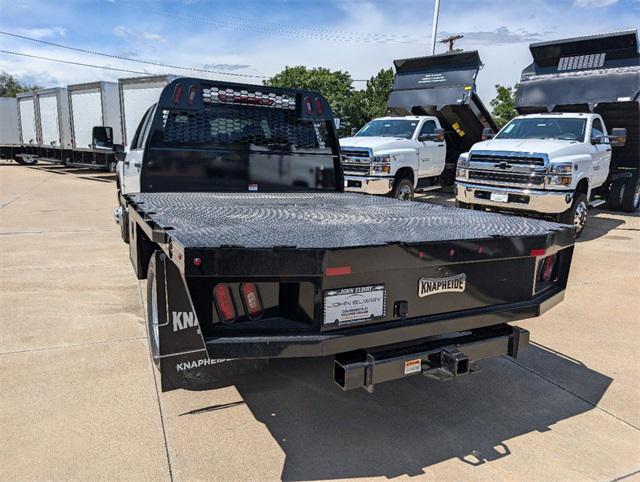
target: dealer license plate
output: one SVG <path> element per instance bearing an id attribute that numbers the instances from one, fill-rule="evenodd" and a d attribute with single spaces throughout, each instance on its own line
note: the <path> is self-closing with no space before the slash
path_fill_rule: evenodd
<path id="1" fill-rule="evenodd" d="M 324 324 L 345 324 L 365 321 L 370 319 L 384 316 L 385 312 L 385 300 L 386 294 L 384 285 L 375 285 L 360 287 L 348 288 L 326 291 L 324 299 Z"/>
<path id="2" fill-rule="evenodd" d="M 490 196 L 490 200 L 492 201 L 505 203 L 508 202 L 508 193 L 491 192 Z"/>

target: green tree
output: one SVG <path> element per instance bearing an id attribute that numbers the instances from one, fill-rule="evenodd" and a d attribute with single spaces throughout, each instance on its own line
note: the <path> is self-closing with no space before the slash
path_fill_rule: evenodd
<path id="1" fill-rule="evenodd" d="M 495 85 L 497 96 L 489 102 L 492 108 L 492 114 L 495 121 L 500 129 L 518 114 L 515 108 L 515 94 L 519 85 L 517 84 L 513 87 L 507 87 L 497 84 Z"/>
<path id="2" fill-rule="evenodd" d="M 393 84 L 393 69 L 382 69 L 374 76 L 368 80 L 364 89 L 353 92 L 349 102 L 346 114 L 346 126 L 350 129 L 359 129 L 365 124 L 373 118 L 384 116 L 387 111 L 387 100 Z"/>
<path id="3" fill-rule="evenodd" d="M 3 71 L 4 72 L 0 72 L 0 97 L 15 97 L 17 93 L 32 91 L 39 89 L 39 87 L 34 85 L 28 85 L 20 83 L 15 77 L 8 73 Z"/>

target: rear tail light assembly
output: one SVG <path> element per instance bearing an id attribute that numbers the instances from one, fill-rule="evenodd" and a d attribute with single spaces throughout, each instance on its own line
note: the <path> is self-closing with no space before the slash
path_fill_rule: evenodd
<path id="1" fill-rule="evenodd" d="M 194 84 L 189 87 L 187 99 L 190 106 L 193 105 L 196 99 L 197 93 L 197 88 Z"/>
<path id="2" fill-rule="evenodd" d="M 539 280 L 543 282 L 549 282 L 553 280 L 556 269 L 556 262 L 558 258 L 556 254 L 552 254 L 543 259 L 539 273 Z"/>
<path id="3" fill-rule="evenodd" d="M 255 283 L 243 283 L 240 287 L 241 296 L 246 313 L 249 318 L 254 319 L 260 318 L 262 316 L 263 310 L 259 292 Z"/>
<path id="4" fill-rule="evenodd" d="M 215 285 L 213 292 L 215 305 L 217 309 L 220 320 L 222 323 L 229 324 L 233 323 L 236 319 L 237 315 L 231 291 L 228 285 L 222 283 Z"/>
<path id="5" fill-rule="evenodd" d="M 231 324 L 237 321 L 239 317 L 231 287 L 224 283 L 219 283 L 214 287 L 213 292 L 214 304 L 221 322 L 225 324 Z M 259 290 L 256 284 L 251 282 L 240 284 L 239 289 L 240 296 L 246 317 L 253 320 L 262 317 L 264 311 Z"/>

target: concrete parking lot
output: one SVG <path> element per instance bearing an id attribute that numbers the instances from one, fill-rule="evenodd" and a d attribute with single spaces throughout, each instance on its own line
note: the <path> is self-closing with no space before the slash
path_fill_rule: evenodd
<path id="1" fill-rule="evenodd" d="M 592 212 L 586 232 L 577 245 L 566 300 L 544 316 L 519 323 L 532 332 L 533 347 L 517 360 L 501 358 L 481 363 L 482 372 L 445 383 L 418 377 L 382 384 L 370 395 L 363 391 L 342 393 L 331 381 L 331 359 L 277 360 L 265 371 L 218 390 L 161 392 L 148 352 L 143 307 L 144 283 L 136 281 L 112 214 L 116 201 L 113 175 L 50 165 L 27 167 L 1 161 L 0 172 L 0 480 L 82 479 L 297 480 L 428 477 L 449 480 L 616 480 L 640 478 L 640 216 L 600 211 Z M 425 196 L 437 202 L 449 202 L 444 194 Z"/>

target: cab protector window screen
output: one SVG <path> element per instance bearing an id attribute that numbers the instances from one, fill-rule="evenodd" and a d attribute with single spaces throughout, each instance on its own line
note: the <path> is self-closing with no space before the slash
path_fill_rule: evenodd
<path id="1" fill-rule="evenodd" d="M 245 149 L 252 146 L 274 151 L 316 151 L 320 153 L 330 153 L 327 128 L 325 122 L 315 122 L 298 119 L 294 110 L 269 108 L 261 106 L 245 105 L 213 104 L 206 105 L 203 110 L 194 112 L 167 110 L 163 110 L 163 141 L 165 145 L 176 146 L 191 146 L 200 148 L 217 147 Z"/>

